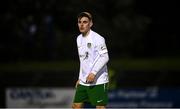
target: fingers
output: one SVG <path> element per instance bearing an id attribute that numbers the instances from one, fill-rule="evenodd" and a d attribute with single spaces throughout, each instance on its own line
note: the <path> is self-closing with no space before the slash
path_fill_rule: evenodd
<path id="1" fill-rule="evenodd" d="M 93 83 L 94 82 L 94 78 L 93 77 L 89 75 L 86 80 L 86 83 Z"/>
<path id="2" fill-rule="evenodd" d="M 93 81 L 91 80 L 86 80 L 86 83 L 93 83 Z"/>

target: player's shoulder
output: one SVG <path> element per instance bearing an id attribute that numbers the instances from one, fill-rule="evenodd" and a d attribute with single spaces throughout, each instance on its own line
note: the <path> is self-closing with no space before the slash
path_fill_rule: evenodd
<path id="1" fill-rule="evenodd" d="M 92 31 L 92 35 L 94 40 L 97 42 L 101 42 L 105 40 L 104 37 L 97 33 L 98 32 Z"/>
<path id="2" fill-rule="evenodd" d="M 83 35 L 79 34 L 76 39 L 77 43 L 78 42 L 81 40 L 82 36 Z"/>

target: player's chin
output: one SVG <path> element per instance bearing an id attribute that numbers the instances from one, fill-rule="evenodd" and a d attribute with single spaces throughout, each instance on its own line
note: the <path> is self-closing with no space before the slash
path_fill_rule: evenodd
<path id="1" fill-rule="evenodd" d="M 80 30 L 81 33 L 85 33 L 85 30 L 81 29 Z"/>

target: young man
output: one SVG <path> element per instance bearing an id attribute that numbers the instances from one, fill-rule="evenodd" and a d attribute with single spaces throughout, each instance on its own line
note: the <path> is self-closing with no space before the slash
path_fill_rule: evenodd
<path id="1" fill-rule="evenodd" d="M 109 60 L 108 51 L 105 43 L 105 39 L 101 36 L 95 32 L 91 30 L 91 28 L 93 24 L 92 19 L 92 15 L 87 12 L 83 12 L 78 15 L 78 24 L 79 30 L 81 34 L 77 37 L 77 43 L 78 51 L 80 62 L 80 67 L 79 78 L 77 82 L 76 83 L 76 91 L 73 104 L 72 106 L 74 109 L 78 108 L 82 108 L 86 102 L 87 102 L 99 109 L 103 109 L 107 105 L 108 99 L 107 84 L 109 81 L 108 76 L 107 65 L 106 65 Z"/>

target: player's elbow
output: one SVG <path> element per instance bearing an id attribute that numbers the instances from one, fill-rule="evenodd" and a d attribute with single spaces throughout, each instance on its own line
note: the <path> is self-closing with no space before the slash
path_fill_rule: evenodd
<path id="1" fill-rule="evenodd" d="M 107 53 L 106 63 L 108 63 L 109 59 L 109 57 Z"/>
<path id="2" fill-rule="evenodd" d="M 104 56 L 105 63 L 108 63 L 109 59 L 108 53 L 105 53 Z"/>
<path id="3" fill-rule="evenodd" d="M 108 53 L 105 53 L 101 55 L 100 56 L 101 63 L 107 64 L 109 60 L 109 58 Z"/>

